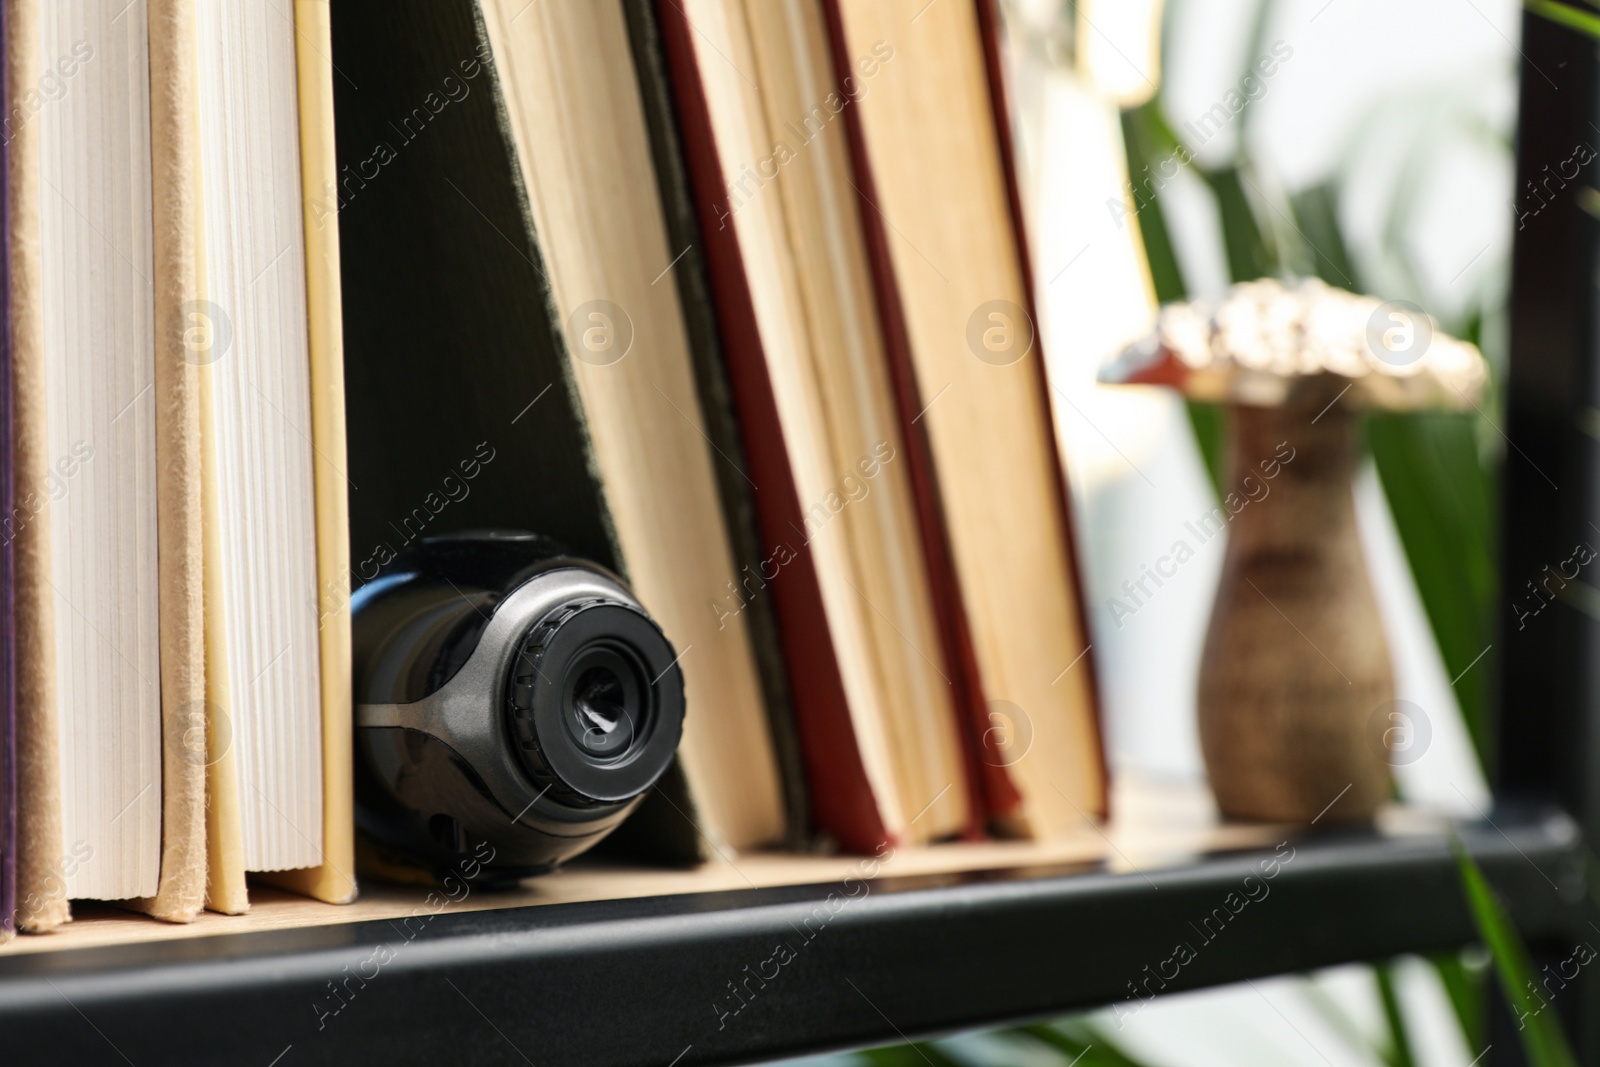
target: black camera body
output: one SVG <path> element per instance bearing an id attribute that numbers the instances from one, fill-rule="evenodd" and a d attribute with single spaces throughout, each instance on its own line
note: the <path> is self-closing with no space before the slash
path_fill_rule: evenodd
<path id="1" fill-rule="evenodd" d="M 681 737 L 685 689 L 673 646 L 619 578 L 595 564 L 565 555 L 553 541 L 529 533 L 485 532 L 422 540 L 352 595 L 357 826 L 379 848 L 399 852 L 437 873 L 470 870 L 500 881 L 541 873 L 594 845 L 628 815 L 668 767 Z"/>

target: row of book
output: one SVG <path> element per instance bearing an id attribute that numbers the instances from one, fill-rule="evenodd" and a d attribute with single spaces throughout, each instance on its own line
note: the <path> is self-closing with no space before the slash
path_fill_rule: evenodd
<path id="1" fill-rule="evenodd" d="M 1012 167 L 993 0 L 303 0 L 290 9 L 240 0 L 3 0 L 6 68 L 7 472 L 8 664 L 4 911 L 33 931 L 64 921 L 69 898 L 122 899 L 167 920 L 246 909 L 251 878 L 340 902 L 355 895 L 350 758 L 349 596 L 420 538 L 485 527 L 536 530 L 624 576 L 679 651 L 689 707 L 676 767 L 612 843 L 636 856 L 685 861 L 728 849 L 830 844 L 857 851 L 966 836 L 1050 837 L 1107 810 L 1092 672 Z"/>

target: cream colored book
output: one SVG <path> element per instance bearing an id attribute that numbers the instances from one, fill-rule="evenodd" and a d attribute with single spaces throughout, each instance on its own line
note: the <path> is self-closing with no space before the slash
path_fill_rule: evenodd
<path id="1" fill-rule="evenodd" d="M 173 124 L 172 91 L 186 68 L 167 24 L 173 8 L 157 0 L 121 5 L 69 0 L 40 7 L 37 70 L 48 70 L 69 89 L 26 118 L 37 130 L 38 240 L 39 341 L 44 373 L 22 387 L 39 391 L 22 408 L 43 421 L 42 440 L 47 471 L 49 561 L 30 576 L 51 589 L 49 614 L 33 616 L 53 635 L 48 659 L 35 647 L 25 670 L 31 698 L 52 709 L 29 721 L 38 729 L 53 715 L 56 724 L 62 855 L 50 861 L 67 897 L 129 899 L 163 919 L 187 920 L 198 911 L 203 871 L 203 768 L 184 758 L 183 746 L 203 696 L 200 640 L 198 383 L 173 314 L 193 292 L 193 251 L 173 229 L 190 203 L 180 164 L 185 158 L 183 132 Z M 49 796 L 43 794 L 23 817 L 49 824 Z"/>
<path id="2" fill-rule="evenodd" d="M 1032 738 L 1024 755 L 1004 754 L 1005 768 L 1022 801 L 1010 828 L 1037 836 L 1055 836 L 1104 811 L 1106 791 L 1092 687 L 1082 661 L 1086 648 L 1051 418 L 1029 306 L 976 4 L 918 0 L 829 0 L 838 10 L 845 54 L 864 57 L 886 47 L 894 52 L 853 105 L 865 148 L 862 172 L 904 319 L 909 360 L 925 410 L 922 417 L 940 489 L 945 523 L 984 695 L 1009 730 L 1024 722 Z"/>
<path id="3" fill-rule="evenodd" d="M 182 346 L 175 311 L 194 295 L 194 250 L 183 236 L 194 187 L 183 167 L 188 146 L 171 104 L 190 69 L 174 5 L 157 0 L 121 6 L 76 0 L 55 4 L 8 4 L 8 73 L 21 106 L 8 122 L 12 216 L 7 248 L 13 282 L 12 344 L 18 413 L 16 444 L 19 499 L 33 499 L 17 536 L 19 647 L 19 749 L 23 796 L 19 923 L 25 929 L 44 930 L 67 918 L 67 897 L 122 899 L 165 920 L 188 921 L 200 910 L 204 878 L 203 769 L 186 747 L 203 734 L 197 373 Z"/>
<path id="4" fill-rule="evenodd" d="M 747 630 L 741 619 L 723 620 L 709 607 L 736 577 L 711 464 L 718 461 L 703 434 L 687 336 L 669 267 L 678 251 L 668 246 L 647 127 L 622 7 L 618 0 L 543 0 L 539 5 L 481 0 L 482 15 L 553 300 L 564 323 L 585 308 L 622 307 L 630 321 L 633 348 L 618 359 L 594 348 L 608 324 L 591 317 L 570 324 L 564 339 L 622 556 L 634 589 L 679 651 L 690 702 L 679 754 L 703 825 L 714 840 L 739 848 L 775 843 L 785 830 L 778 774 Z"/>
<path id="5" fill-rule="evenodd" d="M 857 750 L 885 837 L 920 842 L 953 834 L 969 826 L 972 815 L 954 702 L 914 508 L 910 472 L 896 412 L 851 169 L 850 147 L 822 9 L 817 0 L 684 0 L 719 168 L 731 192 L 720 223 L 734 229 L 761 344 L 759 353 L 737 353 L 730 358 L 763 358 L 780 424 L 763 430 L 780 439 L 804 514 L 804 532 L 794 540 L 815 566 L 833 662 L 837 665 Z"/>
<path id="6" fill-rule="evenodd" d="M 318 632 L 322 719 L 322 864 L 310 868 L 283 872 L 271 880 L 329 903 L 348 903 L 356 898 L 351 732 L 352 712 L 348 495 L 351 489 L 345 466 L 346 447 L 339 239 L 337 222 L 319 210 L 319 195 L 335 184 L 337 169 L 334 138 L 333 73 L 328 0 L 295 0 L 296 57 L 311 396 L 311 425 L 316 523 Z"/>
<path id="7" fill-rule="evenodd" d="M 277 883 L 338 903 L 354 899 L 353 818 L 351 795 L 348 583 L 337 227 L 310 208 L 333 178 L 331 63 L 326 3 L 300 3 L 291 19 L 282 11 L 243 0 L 218 0 L 198 5 L 198 75 L 194 97 L 202 191 L 198 231 L 203 253 L 201 319 L 210 391 L 206 406 L 208 661 L 211 702 L 211 907 L 234 912 L 246 907 L 245 872 L 271 873 Z"/>
<path id="8" fill-rule="evenodd" d="M 18 812 L 17 929 L 45 933 L 71 916 L 61 864 L 67 859 L 63 840 L 59 717 L 56 705 L 54 595 L 51 580 L 49 495 L 50 467 L 45 418 L 46 398 L 43 313 L 43 267 L 40 240 L 40 125 L 35 114 L 8 130 L 6 177 L 8 214 L 5 251 L 10 285 L 9 344 L 13 378 L 13 452 L 15 501 L 25 510 L 22 521 L 13 524 L 15 573 L 17 787 L 26 809 Z M 8 99 L 21 100 L 38 86 L 43 70 L 42 19 L 37 0 L 6 0 L 5 73 Z"/>

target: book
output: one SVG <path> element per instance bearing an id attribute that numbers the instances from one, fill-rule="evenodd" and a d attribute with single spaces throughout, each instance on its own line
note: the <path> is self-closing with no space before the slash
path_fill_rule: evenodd
<path id="1" fill-rule="evenodd" d="M 725 336 L 729 371 L 746 428 L 767 557 L 755 579 L 724 601 L 730 614 L 767 595 L 775 598 L 794 682 L 796 709 L 819 827 L 851 850 L 871 852 L 885 842 L 926 841 L 958 833 L 972 822 L 968 776 L 956 719 L 957 689 L 945 658 L 871 283 L 844 124 L 836 119 L 847 98 L 839 90 L 822 9 L 814 0 L 748 3 L 743 0 L 669 0 L 658 5 L 679 90 L 678 99 Z"/>
<path id="2" fill-rule="evenodd" d="M 15 649 L 16 640 L 15 621 L 14 536 L 10 530 L 15 508 L 12 435 L 11 343 L 8 325 L 10 300 L 9 257 L 0 257 L 0 514 L 6 517 L 0 528 L 0 941 L 8 940 L 16 931 L 17 863 L 17 811 Z M 9 232 L 9 190 L 0 187 L 0 235 Z M 8 11 L 0 4 L 0 63 L 4 63 L 8 34 Z M 10 114 L 10 86 L 0 71 L 0 114 Z M 6 170 L 10 152 L 10 137 L 0 130 L 0 174 Z"/>
<path id="3" fill-rule="evenodd" d="M 62 827 L 60 743 L 55 694 L 54 596 L 50 583 L 50 546 L 47 480 L 49 469 L 44 416 L 45 395 L 39 171 L 42 58 L 42 12 L 31 0 L 5 0 L 5 86 L 9 106 L 5 121 L 5 249 L 7 290 L 6 341 L 12 389 L 11 466 L 16 505 L 5 528 L 13 548 L 16 681 L 15 736 L 18 796 L 28 798 L 29 812 L 18 817 L 16 926 L 19 930 L 45 933 L 71 917 L 64 877 L 78 857 L 65 852 Z"/>
<path id="4" fill-rule="evenodd" d="M 159 882 L 156 894 L 132 905 L 175 923 L 192 921 L 203 905 L 205 877 L 205 773 L 189 748 L 203 728 L 205 603 L 201 566 L 202 516 L 200 430 L 202 376 L 189 341 L 196 296 L 197 247 L 190 233 L 198 193 L 192 161 L 193 139 L 185 101 L 194 74 L 192 0 L 150 0 L 120 15 L 89 4 L 100 24 L 72 42 L 86 68 L 93 60 L 93 29 L 114 33 L 113 55 L 125 39 L 130 56 L 136 54 L 144 30 L 148 130 L 138 131 L 139 111 L 126 114 L 134 140 L 142 132 L 148 140 L 149 202 L 129 201 L 135 228 L 149 227 L 152 372 L 156 474 L 158 645 L 161 754 L 158 796 L 161 809 Z M 106 124 L 101 136 L 121 137 L 121 121 Z M 54 528 L 72 538 L 78 532 L 70 521 Z M 119 19 L 134 19 L 125 30 Z"/>
<path id="5" fill-rule="evenodd" d="M 52 622 L 46 633 L 54 655 L 48 693 L 58 736 L 62 840 L 82 844 L 92 856 L 64 878 L 66 896 L 108 899 L 152 897 L 158 890 L 162 841 L 160 601 L 157 532 L 159 415 L 154 295 L 150 57 L 143 3 L 117 18 L 106 5 L 76 0 L 44 7 L 38 43 L 42 69 L 59 79 L 72 70 L 72 90 L 38 111 L 38 161 L 42 374 L 25 410 L 42 421 L 38 455 L 18 458 L 18 468 L 32 459 L 28 489 L 48 503 L 49 563 L 33 576 L 49 593 Z"/>
<path id="6" fill-rule="evenodd" d="M 205 754 L 234 766 L 237 824 L 222 831 L 239 834 L 237 861 L 245 870 L 274 870 L 320 863 L 320 736 L 316 730 L 318 683 L 314 622 L 314 548 L 309 431 L 309 364 L 304 327 L 304 251 L 294 227 L 298 169 L 294 149 L 293 29 L 279 13 L 258 8 L 254 18 L 234 3 L 197 6 L 198 63 L 189 103 L 199 184 L 201 258 L 198 301 L 191 315 L 195 362 L 206 368 L 211 396 L 202 438 L 208 451 L 208 537 L 217 547 L 208 581 L 210 676 L 214 751 Z"/>
<path id="7" fill-rule="evenodd" d="M 924 441 L 975 679 L 971 731 L 994 829 L 1007 834 L 1048 837 L 1107 812 L 1107 792 L 1087 637 L 1072 552 L 1072 531 L 1039 348 L 1007 159 L 1008 129 L 997 95 L 983 1 L 928 5 L 910 0 L 827 0 L 836 67 L 842 71 L 878 50 L 893 49 L 894 56 L 842 112 L 855 148 L 855 176 L 895 378 L 903 392 L 900 411 L 918 413 L 906 434 Z"/>
<path id="8" fill-rule="evenodd" d="M 343 326 L 340 298 L 340 252 L 337 219 L 326 212 L 328 192 L 336 186 L 337 168 L 334 128 L 332 48 L 328 0 L 295 0 L 294 14 L 302 220 L 305 250 L 316 533 L 318 629 L 321 694 L 322 814 L 322 864 L 276 874 L 267 880 L 330 903 L 347 903 L 356 898 L 351 730 L 352 720 L 349 535 L 349 481 L 346 468 Z"/>
<path id="9" fill-rule="evenodd" d="M 183 356 L 174 315 L 188 292 L 194 261 L 167 222 L 187 218 L 187 189 L 181 181 L 155 181 L 160 168 L 184 157 L 171 135 L 169 88 L 181 74 L 187 54 L 167 31 L 176 6 L 161 0 L 113 12 L 88 3 L 8 8 L 7 62 L 26 72 L 7 114 L 9 331 L 14 396 L 13 475 L 21 493 L 9 525 L 17 560 L 18 668 L 18 766 L 28 806 L 21 821 L 19 925 L 41 931 L 67 919 L 68 897 L 116 899 L 174 922 L 192 919 L 200 905 L 204 866 L 203 772 L 178 757 L 201 699 L 197 378 Z"/>
<path id="10" fill-rule="evenodd" d="M 682 250 L 672 269 L 689 340 L 706 436 L 714 451 L 729 460 L 714 464 L 736 575 L 758 570 L 767 555 L 762 547 L 756 519 L 755 488 L 745 473 L 749 464 L 733 398 L 685 151 L 677 120 L 677 108 L 661 26 L 653 0 L 623 0 L 650 138 L 670 246 Z M 760 680 L 783 796 L 786 828 L 782 844 L 792 848 L 806 848 L 812 840 L 811 806 L 793 713 L 790 680 L 771 598 L 752 598 L 740 613 L 748 630 Z M 652 828 L 649 810 L 637 814 L 619 836 L 632 849 L 635 830 Z"/>
<path id="11" fill-rule="evenodd" d="M 238 0 L 198 4 L 197 152 L 204 245 L 199 308 L 190 313 L 194 361 L 209 368 L 212 391 L 208 446 L 214 449 L 218 509 L 206 519 L 216 524 L 227 694 L 216 756 L 236 763 L 244 869 L 270 871 L 316 866 L 322 862 L 321 702 L 316 532 L 305 248 L 302 226 L 294 22 L 279 10 Z"/>
<path id="12" fill-rule="evenodd" d="M 337 5 L 332 11 L 341 166 L 336 201 L 342 245 L 351 490 L 351 555 L 356 581 L 376 580 L 401 547 L 421 536 L 485 527 L 531 529 L 624 576 L 680 652 L 689 704 L 679 761 L 694 809 L 675 801 L 678 825 L 702 829 L 709 847 L 749 848 L 779 841 L 786 830 L 782 783 L 748 631 L 741 619 L 720 620 L 709 604 L 737 578 L 713 465 L 726 462 L 705 436 L 696 379 L 652 157 L 652 144 L 621 3 L 413 3 Z"/>
<path id="13" fill-rule="evenodd" d="M 248 906 L 245 874 L 260 873 L 273 883 L 338 903 L 354 899 L 346 492 L 336 221 L 317 212 L 333 180 L 330 60 L 327 3 L 299 3 L 291 13 L 239 0 L 221 0 L 194 8 L 198 63 L 188 104 L 199 174 L 200 293 L 188 340 L 207 384 L 201 437 L 205 448 L 208 740 L 205 758 L 211 791 L 208 905 L 234 913 Z"/>

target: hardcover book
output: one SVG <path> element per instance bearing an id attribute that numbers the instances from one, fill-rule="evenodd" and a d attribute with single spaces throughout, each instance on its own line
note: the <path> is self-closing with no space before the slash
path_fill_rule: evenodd
<path id="1" fill-rule="evenodd" d="M 422 536 L 486 527 L 534 530 L 623 575 L 681 653 L 689 703 L 679 761 L 689 794 L 663 789 L 680 855 L 776 843 L 787 833 L 783 786 L 747 621 L 719 616 L 709 606 L 739 582 L 714 466 L 726 462 L 707 435 L 674 268 L 675 257 L 655 177 L 652 144 L 622 3 L 557 0 L 535 4 L 409 2 L 340 4 L 332 9 L 340 172 L 335 192 L 343 255 L 351 493 L 351 555 L 356 582 L 380 581 L 400 549 Z"/>

